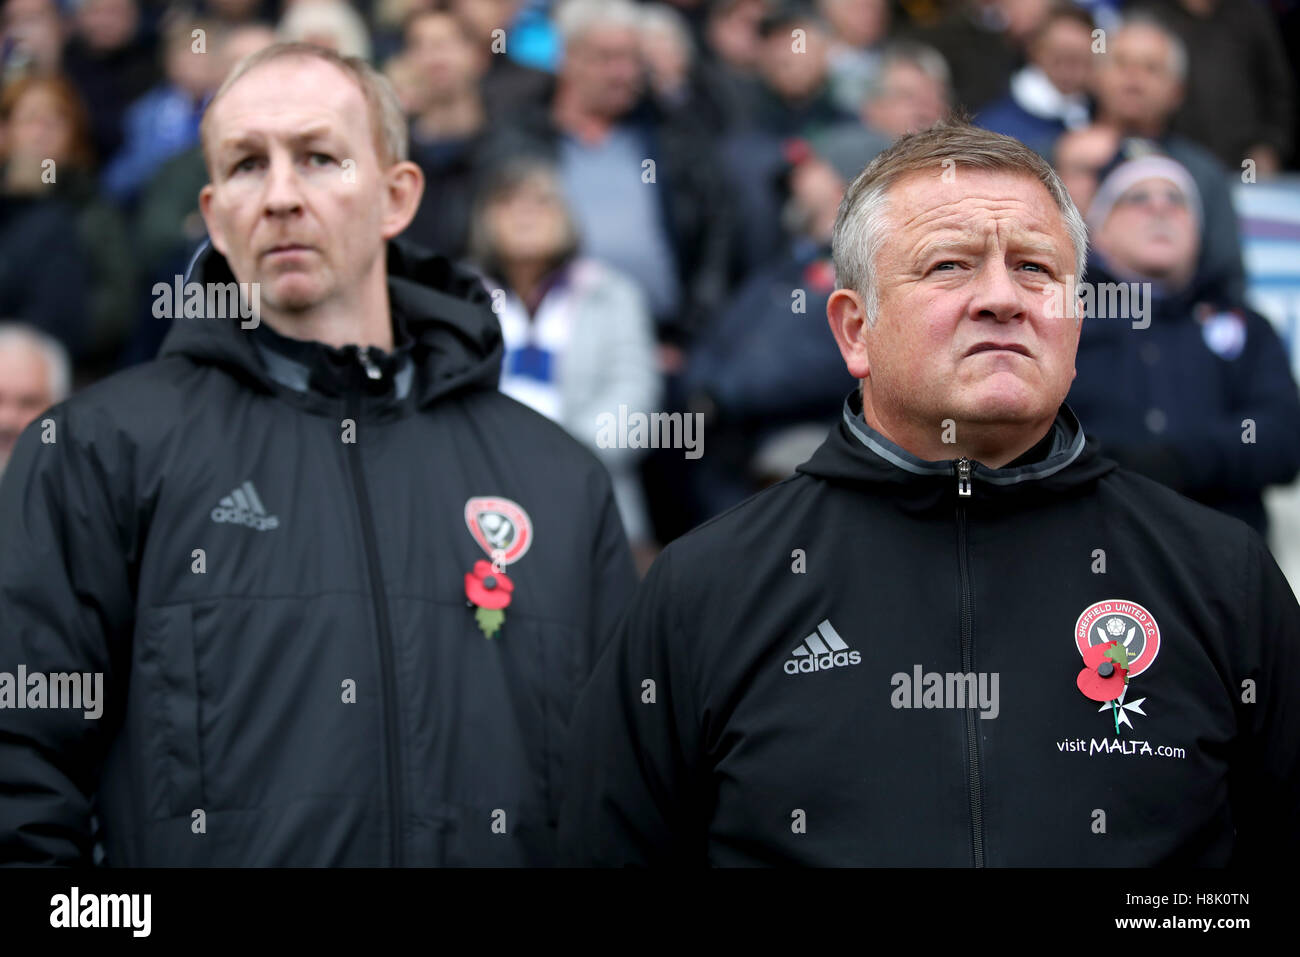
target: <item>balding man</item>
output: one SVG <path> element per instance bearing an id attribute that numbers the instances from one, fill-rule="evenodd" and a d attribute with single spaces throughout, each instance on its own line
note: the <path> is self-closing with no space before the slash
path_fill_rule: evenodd
<path id="1" fill-rule="evenodd" d="M 89 709 L 8 683 L 25 707 L 0 707 L 0 862 L 86 863 L 99 842 L 110 865 L 540 865 L 554 862 L 562 742 L 573 701 L 635 578 L 608 476 L 595 458 L 559 428 L 497 391 L 503 339 L 484 287 L 448 261 L 391 241 L 409 224 L 422 190 L 420 168 L 406 159 L 406 124 L 391 88 L 367 63 L 301 44 L 271 46 L 241 62 L 212 99 L 203 125 L 210 180 L 198 197 L 211 240 L 185 277 L 155 287 L 154 315 L 173 317 L 160 359 L 96 384 L 50 413 L 50 429 L 25 431 L 0 490 L 0 676 L 82 676 L 81 687 L 104 688 Z"/>
<path id="2" fill-rule="evenodd" d="M 4 472 L 20 433 L 42 412 L 65 398 L 69 390 L 70 366 L 66 350 L 56 340 L 24 324 L 12 322 L 0 322 L 0 476 Z"/>
<path id="3" fill-rule="evenodd" d="M 1300 718 L 1293 701 L 1300 674 L 1300 607 L 1257 532 L 1101 458 L 1064 400 L 1073 378 L 1081 322 L 1066 297 L 1085 262 L 1086 227 L 1056 174 L 1039 155 L 1014 139 L 964 126 L 941 126 L 902 138 L 854 179 L 840 209 L 832 240 L 837 282 L 826 312 L 848 371 L 861 382 L 821 448 L 789 478 L 671 544 L 653 566 L 575 710 L 568 796 L 560 818 L 563 854 L 577 863 L 769 864 L 939 866 L 1222 864 L 1266 856 L 1289 862 L 1300 848 Z"/>

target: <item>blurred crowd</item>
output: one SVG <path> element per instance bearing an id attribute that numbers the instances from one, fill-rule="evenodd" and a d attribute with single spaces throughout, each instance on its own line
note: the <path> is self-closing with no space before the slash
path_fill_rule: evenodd
<path id="1" fill-rule="evenodd" d="M 182 274 L 206 236 L 196 196 L 208 177 L 197 134 L 204 107 L 235 62 L 280 38 L 316 43 L 374 62 L 391 81 L 409 117 L 410 155 L 427 177 L 420 211 L 403 237 L 469 264 L 491 289 L 507 347 L 500 388 L 563 425 L 608 465 L 630 538 L 646 553 L 791 471 L 819 443 L 853 386 L 825 323 L 825 301 L 835 286 L 829 238 L 846 184 L 893 140 L 960 110 L 980 126 L 1018 138 L 1053 161 L 1092 230 L 1089 281 L 1150 284 L 1148 326 L 1113 314 L 1099 296 L 1085 325 L 1071 402 L 1086 428 L 1120 461 L 1265 529 L 1261 489 L 1292 480 L 1300 468 L 1300 443 L 1267 441 L 1300 430 L 1300 406 L 1285 349 L 1267 320 L 1250 309 L 1230 186 L 1296 172 L 1300 0 L 675 0 L 641 4 L 630 0 L 209 0 L 188 5 L 124 0 L 5 0 L 0 31 L 0 419 L 0 469 L 19 428 L 70 389 L 154 356 L 172 321 L 153 317 L 153 286 Z M 600 447 L 595 418 L 620 409 L 698 414 L 705 425 L 705 454 Z M 1260 438 L 1242 439 L 1246 419 Z"/>

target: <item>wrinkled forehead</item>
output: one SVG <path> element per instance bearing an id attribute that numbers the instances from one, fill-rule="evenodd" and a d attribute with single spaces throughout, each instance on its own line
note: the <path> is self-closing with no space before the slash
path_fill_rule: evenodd
<path id="1" fill-rule="evenodd" d="M 890 186 L 888 218 L 892 235 L 887 242 L 909 247 L 941 233 L 946 238 L 965 236 L 984 238 L 994 236 L 1009 242 L 1012 238 L 1055 249 L 1065 258 L 1073 255 L 1062 213 L 1041 181 L 1027 173 L 992 171 L 952 166 L 909 174 Z"/>

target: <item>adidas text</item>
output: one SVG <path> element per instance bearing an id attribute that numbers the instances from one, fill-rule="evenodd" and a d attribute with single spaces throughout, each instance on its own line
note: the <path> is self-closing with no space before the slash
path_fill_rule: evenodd
<path id="1" fill-rule="evenodd" d="M 823 619 L 818 625 L 816 630 L 808 635 L 794 650 L 790 659 L 784 662 L 783 669 L 787 674 L 795 675 L 860 664 L 862 655 L 857 650 L 850 650 L 828 619 Z"/>

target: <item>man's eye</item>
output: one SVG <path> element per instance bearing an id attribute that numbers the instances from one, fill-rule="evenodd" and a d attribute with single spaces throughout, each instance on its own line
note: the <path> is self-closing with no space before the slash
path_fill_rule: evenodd
<path id="1" fill-rule="evenodd" d="M 1023 264 L 1024 267 L 1033 269 L 1043 273 L 1049 273 L 1050 271 L 1045 264 L 1033 262 L 1027 262 Z"/>
<path id="2" fill-rule="evenodd" d="M 931 272 L 936 271 L 948 271 L 946 267 L 957 268 L 958 263 L 954 261 L 944 261 L 934 265 L 931 269 Z"/>
<path id="3" fill-rule="evenodd" d="M 248 172 L 253 167 L 250 165 L 256 162 L 256 157 L 246 157 L 235 164 L 231 169 L 232 173 Z"/>
<path id="4" fill-rule="evenodd" d="M 331 155 L 317 152 L 319 153 L 312 153 L 310 156 L 311 161 L 316 165 L 324 165 L 333 164 L 335 161 Z"/>

